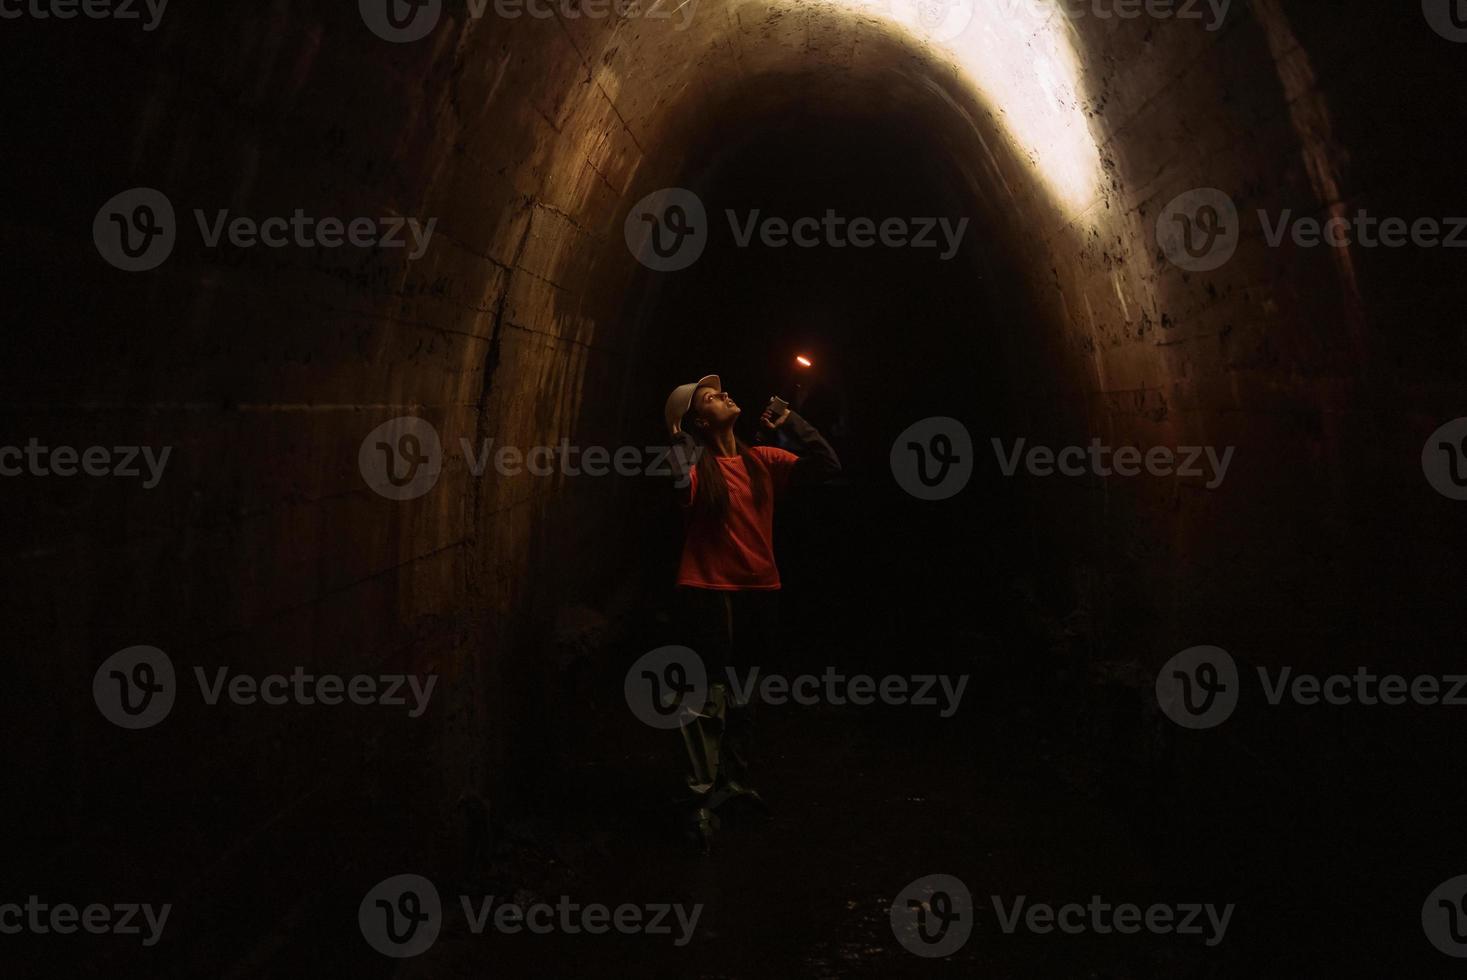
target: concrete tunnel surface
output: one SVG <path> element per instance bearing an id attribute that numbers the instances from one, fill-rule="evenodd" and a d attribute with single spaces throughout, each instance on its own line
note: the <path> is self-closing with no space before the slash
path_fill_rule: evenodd
<path id="1" fill-rule="evenodd" d="M 353 4 L 173 5 L 155 31 L 36 21 L 12 54 L 15 76 L 51 79 L 39 95 L 11 106 L 25 151 L 11 161 L 25 190 L 1 226 L 15 277 L 5 400 L 13 429 L 63 445 L 174 446 L 158 481 L 10 481 L 7 586 L 21 689 L 86 692 L 104 655 L 141 643 L 169 651 L 179 670 L 437 675 L 434 709 L 412 719 L 350 712 L 224 711 L 180 694 L 164 737 L 117 741 L 89 700 L 54 696 L 20 703 L 16 720 L 38 743 L 16 760 L 37 854 L 69 854 L 77 878 L 201 896 L 217 881 L 252 895 L 287 868 L 377 866 L 318 830 L 344 813 L 372 813 L 373 853 L 459 867 L 467 838 L 512 836 L 517 815 L 556 808 L 586 735 L 563 717 L 606 655 L 646 637 L 670 542 L 659 492 L 648 480 L 483 475 L 483 447 L 661 445 L 660 404 L 672 384 L 718 369 L 759 404 L 770 364 L 799 348 L 830 369 L 828 421 L 842 420 L 847 483 L 795 512 L 827 514 L 822 527 L 781 529 L 796 561 L 794 605 L 842 641 L 902 644 L 954 665 L 1014 615 L 1017 588 L 1054 644 L 1081 642 L 1125 706 L 1167 655 L 1204 642 L 1325 673 L 1359 663 L 1449 665 L 1461 533 L 1419 474 L 1423 439 L 1460 412 L 1462 278 L 1449 251 L 1271 245 L 1276 216 L 1438 215 L 1459 206 L 1460 49 L 1388 4 L 1328 17 L 1294 0 L 1235 2 L 1218 21 L 1064 16 L 1045 2 L 867 3 L 850 0 L 700 0 L 649 7 L 665 16 L 484 17 L 447 2 L 421 39 L 379 37 Z M 1035 446 L 1235 447 L 1225 480 L 1016 481 L 998 476 L 989 440 Z M 842 214 L 965 217 L 961 249 L 741 249 L 731 239 L 749 213 L 785 218 Z M 985 470 L 962 504 L 923 513 L 878 481 L 894 437 L 921 416 L 963 417 Z M 286 216 L 399 218 L 407 248 L 250 248 L 208 242 L 220 218 Z M 171 256 L 142 275 L 102 262 L 90 231 L 104 200 L 137 186 L 166 194 L 178 225 Z M 669 187 L 690 190 L 707 208 L 711 242 L 691 270 L 661 273 L 638 261 L 626 233 L 639 204 Z M 443 449 L 430 492 L 394 501 L 365 487 L 358 452 L 368 431 L 403 415 L 426 420 Z M 1237 204 L 1240 233 L 1225 264 L 1182 268 L 1158 241 L 1158 221 L 1181 197 L 1211 188 Z M 1188 742 L 1175 766 L 1185 800 L 1221 793 L 1194 766 L 1218 761 Z M 1318 737 L 1319 766 L 1329 770 L 1357 744 Z M 1000 662 L 993 684 L 1049 684 Z M 238 923 L 217 909 L 199 915 L 222 938 Z M 818 629 L 805 626 L 803 657 L 820 664 Z M 170 817 L 188 828 L 166 838 L 149 830 Z"/>

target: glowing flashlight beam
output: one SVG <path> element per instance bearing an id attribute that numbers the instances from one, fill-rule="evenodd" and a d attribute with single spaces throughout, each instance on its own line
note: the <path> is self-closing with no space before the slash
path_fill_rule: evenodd
<path id="1" fill-rule="evenodd" d="M 1056 0 L 835 0 L 846 8 L 890 18 L 911 34 L 948 53 L 991 106 L 1021 158 L 1032 163 L 1059 204 L 1073 214 L 1085 210 L 1098 196 L 1102 173 L 1100 155 L 1083 108 L 1077 54 L 1071 33 L 1073 26 Z"/>

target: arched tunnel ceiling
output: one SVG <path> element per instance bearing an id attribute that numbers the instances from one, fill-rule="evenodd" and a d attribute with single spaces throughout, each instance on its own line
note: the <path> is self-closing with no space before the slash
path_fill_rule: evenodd
<path id="1" fill-rule="evenodd" d="M 1084 108 L 1074 22 L 1052 6 L 1032 0 L 954 0 L 926 4 L 916 0 L 836 0 L 841 5 L 895 21 L 906 36 L 917 40 L 938 59 L 951 62 L 975 89 L 1013 148 L 1032 165 L 1038 178 L 1063 208 L 1072 213 L 1092 204 L 1101 179 L 1099 155 Z"/>
<path id="2" fill-rule="evenodd" d="M 185 664 L 442 671 L 445 709 L 412 728 L 408 751 L 362 786 L 439 822 L 463 785 L 501 790 L 539 757 L 551 627 L 581 603 L 615 611 L 642 552 L 628 499 L 652 484 L 494 477 L 461 447 L 624 444 L 657 425 L 666 378 L 637 377 L 645 340 L 626 308 L 642 270 L 622 240 L 627 211 L 645 192 L 680 181 L 716 146 L 785 113 L 850 121 L 904 116 L 939 142 L 981 215 L 997 307 L 982 325 L 1005 338 L 1003 405 L 1036 444 L 1238 447 L 1226 487 L 1111 480 L 1094 488 L 1024 480 L 1035 559 L 1118 629 L 1112 648 L 1149 657 L 1221 634 L 1267 656 L 1288 656 L 1290 613 L 1310 609 L 1299 629 L 1339 639 L 1361 618 L 1382 651 L 1429 634 L 1421 616 L 1461 632 L 1449 581 L 1462 551 L 1453 520 L 1416 472 L 1427 434 L 1461 413 L 1461 251 L 1270 245 L 1255 215 L 1390 214 L 1406 219 L 1460 213 L 1456 119 L 1464 115 L 1460 46 L 1435 37 L 1414 4 L 1361 4 L 1344 17 L 1299 0 L 1237 2 L 1225 26 L 1045 16 L 1050 0 L 974 0 L 965 33 L 920 24 L 921 6 L 816 0 L 659 0 L 674 17 L 465 17 L 463 0 L 413 44 L 374 37 L 351 0 L 173 4 L 156 33 L 74 21 L 5 25 L 16 79 L 42 79 L 44 92 L 14 99 L 21 187 L 0 225 L 15 294 L 5 388 L 18 435 L 59 444 L 174 447 L 166 479 L 150 490 L 122 481 L 14 480 L 7 560 L 21 690 L 85 692 L 102 657 L 131 644 L 158 644 Z M 66 733 L 63 749 L 22 759 L 48 794 L 41 815 L 72 866 L 108 872 L 187 865 L 178 882 L 213 873 L 220 853 L 243 878 L 279 820 L 314 844 L 340 814 L 312 796 L 322 774 L 296 744 L 380 745 L 375 717 L 324 712 L 288 722 L 303 742 L 279 740 L 281 715 L 222 725 L 179 717 L 177 748 L 155 756 L 108 732 L 83 692 L 79 701 L 29 698 L 17 728 Z M 436 221 L 427 250 L 209 247 L 192 214 L 268 217 L 308 214 Z M 1161 256 L 1154 229 L 1166 203 L 1199 187 L 1227 190 L 1248 220 L 1233 259 L 1204 273 Z M 91 232 L 104 201 L 133 187 L 164 192 L 181 219 L 172 257 L 146 274 L 109 266 Z M 365 436 L 402 415 L 424 419 L 441 436 L 443 471 L 431 492 L 408 502 L 375 495 L 358 464 Z M 186 848 L 138 821 L 157 864 L 92 835 L 91 816 L 144 816 L 134 772 L 174 774 L 180 806 L 195 783 L 219 791 Z M 220 776 L 245 741 L 259 747 L 249 780 Z M 1348 665 L 1333 642 L 1318 659 Z"/>
<path id="3" fill-rule="evenodd" d="M 791 114 L 859 119 L 860 114 L 909 118 L 938 136 L 956 170 L 966 175 L 973 204 L 1012 253 L 1023 253 L 1033 287 L 1047 265 L 1032 241 L 1049 237 L 1096 204 L 1101 178 L 1099 156 L 1078 89 L 1074 25 L 1042 5 L 983 0 L 946 5 L 961 20 L 926 24 L 916 5 L 837 0 L 699 0 L 687 21 L 631 18 L 610 27 L 601 21 L 564 22 L 572 56 L 583 64 L 570 88 L 546 92 L 542 113 L 557 120 L 555 137 L 536 149 L 545 158 L 534 172 L 544 182 L 526 191 L 551 203 L 587 235 L 562 236 L 534 261 L 546 261 L 545 279 L 581 284 L 556 298 L 557 316 L 584 323 L 614 319 L 610 306 L 640 271 L 619 241 L 627 206 L 652 190 L 679 182 L 698 149 L 757 129 L 762 119 Z M 504 99 L 507 48 L 496 59 L 479 39 L 483 27 L 470 20 L 462 25 L 452 54 L 461 89 L 472 76 L 485 86 L 483 110 L 496 118 L 494 99 Z M 475 126 L 468 90 L 454 100 L 472 137 L 495 140 L 499 132 Z M 544 41 L 549 25 L 533 28 Z"/>
<path id="4" fill-rule="evenodd" d="M 960 133 L 965 125 L 975 143 L 957 158 L 958 165 L 1002 188 L 1004 198 L 1027 197 L 1025 184 L 1036 183 L 1048 197 L 1048 205 L 1070 217 L 1094 203 L 1101 178 L 1099 155 L 1081 99 L 1074 23 L 1043 4 L 995 0 L 955 0 L 935 5 L 903 0 L 693 0 L 697 10 L 680 26 L 645 19 L 627 21 L 605 48 L 591 79 L 633 134 L 646 141 L 643 150 L 665 151 L 679 146 L 677 128 L 687 129 L 714 107 L 740 106 L 743 92 L 761 77 L 783 80 L 780 97 L 821 103 L 837 114 L 854 104 L 872 108 L 884 102 L 892 111 L 940 117 L 932 101 L 953 114 L 938 127 Z M 1011 155 L 1023 165 L 1001 169 L 995 155 Z"/>

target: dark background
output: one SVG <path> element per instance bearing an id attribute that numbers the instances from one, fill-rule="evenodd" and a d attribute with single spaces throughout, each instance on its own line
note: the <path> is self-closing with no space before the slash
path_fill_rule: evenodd
<path id="1" fill-rule="evenodd" d="M 1079 103 L 1101 156 L 1097 197 L 1080 211 L 1055 203 L 1040 176 L 1047 161 L 1006 138 L 1005 106 L 987 103 L 941 55 L 825 8 L 705 3 L 686 33 L 638 19 L 471 20 L 456 3 L 424 41 L 390 45 L 366 31 L 354 5 L 304 1 L 232 7 L 172 6 L 156 33 L 114 21 L 6 21 L 0 34 L 13 93 L 4 106 L 6 317 L 1 444 L 173 446 L 164 483 L 4 477 L 4 617 L 11 625 L 3 901 L 175 903 L 162 944 L 141 952 L 122 937 L 0 936 L 13 975 L 294 976 L 593 975 L 1444 976 L 1456 966 L 1422 935 L 1422 901 L 1467 866 L 1459 835 L 1461 708 L 1267 706 L 1252 669 L 1420 674 L 1460 670 L 1462 506 L 1431 489 L 1419 466 L 1426 437 L 1464 412 L 1461 251 L 1267 247 L 1255 211 L 1443 218 L 1467 212 L 1461 189 L 1464 46 L 1437 36 L 1412 3 L 1341 12 L 1290 0 L 1235 4 L 1226 25 L 1085 19 L 1069 27 L 1081 72 Z M 710 857 L 687 849 L 668 803 L 682 774 L 677 738 L 635 723 L 622 698 L 627 665 L 666 641 L 678 519 L 659 480 L 473 477 L 458 443 L 656 445 L 667 391 L 717 371 L 752 421 L 799 351 L 816 360 L 808 414 L 842 454 L 842 478 L 786 500 L 779 513 L 784 671 L 970 674 L 958 715 L 906 707 L 779 709 L 762 713 L 758 755 L 774 823 L 730 830 Z M 399 964 L 365 946 L 355 909 L 373 883 L 407 870 L 430 876 L 444 893 L 707 905 L 692 945 L 645 937 L 472 937 L 452 923 L 430 955 Z M 94 672 L 115 650 L 146 642 L 178 664 L 247 672 L 434 673 L 440 680 L 430 713 L 210 706 L 186 697 L 158 728 L 126 733 L 103 720 L 89 696 Z M 286 216 L 297 206 L 314 215 L 439 218 L 427 256 L 354 249 L 214 250 L 198 239 L 191 210 Z M 961 252 L 733 248 L 722 211 L 971 218 Z M 1237 902 L 1227 938 L 1003 935 L 988 895 L 1046 901 Z M 989 441 L 1237 447 L 1227 481 L 1001 477 Z M 1185 732 L 1156 709 L 1155 672 L 1176 652 L 1203 643 L 1228 649 L 1244 674 L 1243 704 L 1220 729 Z M 622 226 L 637 200 L 667 185 L 694 188 L 715 220 L 708 252 L 684 273 L 650 274 L 627 251 Z M 978 901 L 974 937 L 950 961 L 921 961 L 894 942 L 885 906 L 913 878 L 955 874 Z M 1160 255 L 1151 229 L 1167 201 L 1198 186 L 1224 189 L 1244 214 L 1238 255 L 1220 270 L 1187 274 Z M 158 270 L 128 275 L 102 262 L 90 234 L 98 207 L 137 185 L 163 190 L 179 211 L 180 244 Z M 401 414 L 429 419 L 445 444 L 444 475 L 424 498 L 396 503 L 370 492 L 356 464 L 365 433 Z M 892 480 L 889 449 L 907 425 L 936 414 L 960 419 L 975 440 L 974 481 L 950 501 L 918 502 Z"/>

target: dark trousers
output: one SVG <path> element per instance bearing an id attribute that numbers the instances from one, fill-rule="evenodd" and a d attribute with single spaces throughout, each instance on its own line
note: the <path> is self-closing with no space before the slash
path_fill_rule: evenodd
<path id="1" fill-rule="evenodd" d="M 736 692 L 758 679 L 750 670 L 774 664 L 776 655 L 779 591 L 721 591 L 690 588 L 679 588 L 681 641 L 699 655 L 706 668 L 710 699 L 694 731 L 684 730 L 684 739 L 694 757 L 690 784 L 699 787 L 699 806 L 706 802 L 716 807 L 721 799 L 749 791 L 749 768 L 753 747 L 753 693 L 748 703 L 739 702 Z"/>
<path id="2" fill-rule="evenodd" d="M 774 665 L 777 649 L 779 590 L 721 591 L 685 587 L 678 589 L 680 609 L 680 641 L 698 653 L 707 668 L 709 683 L 728 682 L 728 668 L 736 671 L 742 684 L 750 667 L 768 667 Z"/>

